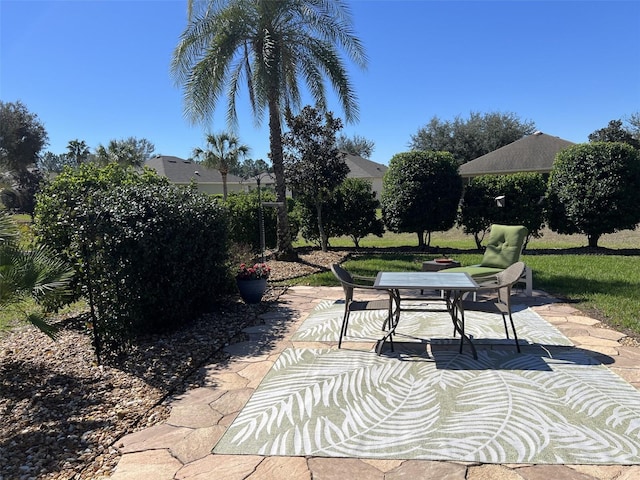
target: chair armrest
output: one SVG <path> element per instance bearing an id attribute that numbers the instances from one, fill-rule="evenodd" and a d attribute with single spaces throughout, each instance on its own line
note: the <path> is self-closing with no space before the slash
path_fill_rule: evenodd
<path id="1" fill-rule="evenodd" d="M 341 281 L 341 284 L 348 287 L 356 289 L 374 290 L 391 292 L 392 289 L 387 288 L 377 287 L 373 285 L 368 285 L 343 281 Z M 372 278 L 370 277 L 360 277 L 363 278 Z M 353 277 L 354 279 L 357 277 Z"/>
<path id="2" fill-rule="evenodd" d="M 352 275 L 352 278 L 356 280 L 361 280 L 368 281 L 372 283 L 375 281 L 375 277 L 362 276 L 356 275 Z"/>

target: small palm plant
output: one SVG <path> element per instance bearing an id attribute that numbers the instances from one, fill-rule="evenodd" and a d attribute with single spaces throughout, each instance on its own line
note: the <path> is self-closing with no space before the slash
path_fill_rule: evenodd
<path id="1" fill-rule="evenodd" d="M 55 339 L 59 329 L 49 321 L 51 307 L 58 304 L 59 300 L 69 293 L 69 284 L 74 272 L 67 263 L 59 259 L 45 247 L 41 246 L 31 250 L 25 250 L 19 247 L 16 225 L 9 213 L 2 211 L 0 215 L 0 308 L 16 307 L 25 315 L 25 319 L 50 337 Z"/>

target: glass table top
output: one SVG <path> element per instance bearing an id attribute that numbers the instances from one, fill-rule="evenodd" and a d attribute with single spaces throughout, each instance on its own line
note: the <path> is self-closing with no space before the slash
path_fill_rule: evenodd
<path id="1" fill-rule="evenodd" d="M 471 290 L 480 287 L 467 273 L 457 272 L 446 273 L 444 272 L 379 272 L 375 281 L 374 286 L 384 288 L 404 288 L 454 290 Z"/>

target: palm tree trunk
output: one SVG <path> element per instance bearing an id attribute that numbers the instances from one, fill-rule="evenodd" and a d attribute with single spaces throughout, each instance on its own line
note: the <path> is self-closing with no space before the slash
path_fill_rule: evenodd
<path id="1" fill-rule="evenodd" d="M 286 202 L 286 185 L 284 172 L 282 140 L 280 114 L 276 96 L 272 95 L 269 101 L 270 152 L 276 183 L 276 191 L 277 201 L 282 202 L 283 206 L 278 207 L 277 224 L 277 251 L 276 256 L 279 260 L 288 261 L 292 261 L 297 260 L 297 255 L 293 249 L 288 220 Z"/>
<path id="2" fill-rule="evenodd" d="M 223 185 L 223 200 L 226 201 L 227 199 L 227 173 L 225 172 L 221 172 L 222 181 Z"/>

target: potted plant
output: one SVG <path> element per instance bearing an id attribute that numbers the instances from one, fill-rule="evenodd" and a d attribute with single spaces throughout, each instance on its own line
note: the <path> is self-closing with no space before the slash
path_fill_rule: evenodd
<path id="1" fill-rule="evenodd" d="M 250 304 L 259 303 L 266 288 L 271 269 L 266 263 L 257 263 L 252 266 L 242 263 L 238 269 L 236 276 L 236 280 L 240 294 L 245 303 Z"/>

